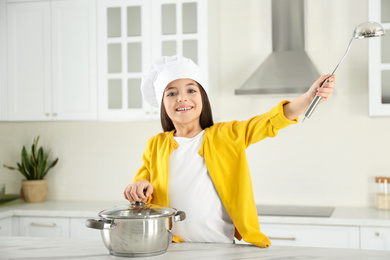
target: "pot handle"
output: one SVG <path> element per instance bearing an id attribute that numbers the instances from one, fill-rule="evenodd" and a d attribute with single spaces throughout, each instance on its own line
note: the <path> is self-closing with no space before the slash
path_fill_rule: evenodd
<path id="1" fill-rule="evenodd" d="M 185 220 L 186 216 L 186 213 L 183 211 L 177 211 L 174 217 L 175 222 L 181 221 Z"/>
<path id="2" fill-rule="evenodd" d="M 104 229 L 104 227 L 106 223 L 101 220 L 91 219 L 87 219 L 85 224 L 86 226 L 87 227 L 95 229 L 100 229 L 100 230 Z"/>

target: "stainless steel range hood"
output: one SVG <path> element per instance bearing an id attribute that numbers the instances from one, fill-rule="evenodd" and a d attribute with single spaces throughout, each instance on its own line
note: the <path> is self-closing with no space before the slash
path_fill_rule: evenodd
<path id="1" fill-rule="evenodd" d="M 235 90 L 235 95 L 262 94 L 289 94 L 304 93 L 319 76 L 318 72 L 305 50 L 304 23 L 304 0 L 271 0 L 272 4 L 272 52 L 244 84 L 241 88 Z"/>

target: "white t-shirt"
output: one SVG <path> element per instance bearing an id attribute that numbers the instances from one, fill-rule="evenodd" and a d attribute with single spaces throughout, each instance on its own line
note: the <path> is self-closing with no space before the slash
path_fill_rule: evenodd
<path id="1" fill-rule="evenodd" d="M 204 158 L 198 154 L 200 149 L 204 135 L 204 130 L 196 136 L 192 138 L 174 137 L 179 146 L 170 156 L 169 163 L 169 180 L 168 193 L 170 206 L 186 213 L 186 220 L 175 223 L 174 234 L 187 242 L 204 242 L 233 243 L 234 235 L 234 225 L 231 219 L 223 205 L 211 179 L 206 166 Z"/>

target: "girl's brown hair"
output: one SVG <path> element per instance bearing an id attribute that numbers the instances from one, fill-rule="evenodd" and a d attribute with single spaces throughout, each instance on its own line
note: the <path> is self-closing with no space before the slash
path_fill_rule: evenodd
<path id="1" fill-rule="evenodd" d="M 201 128 L 204 129 L 213 125 L 213 120 L 211 106 L 208 97 L 207 93 L 205 91 L 202 86 L 197 83 L 199 87 L 200 92 L 203 106 L 199 121 Z M 165 107 L 163 101 L 162 102 L 160 115 L 161 119 L 161 123 L 164 133 L 165 131 L 169 131 L 176 130 L 172 121 L 169 117 L 165 109 Z"/>

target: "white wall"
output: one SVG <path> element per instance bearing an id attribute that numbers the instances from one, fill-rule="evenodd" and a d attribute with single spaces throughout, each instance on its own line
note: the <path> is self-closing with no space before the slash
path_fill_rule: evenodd
<path id="1" fill-rule="evenodd" d="M 300 124 L 282 130 L 276 138 L 265 140 L 250 147 L 247 151 L 257 203 L 346 206 L 373 206 L 374 176 L 381 175 L 389 176 L 388 157 L 390 118 L 369 118 L 368 113 L 368 40 L 354 40 L 350 53 L 337 73 L 338 88 L 331 100 L 319 106 L 311 118 Z M 51 149 L 53 156 L 60 158 L 60 162 L 48 176 L 49 184 L 49 199 L 68 200 L 122 200 L 122 190 L 132 179 L 141 164 L 141 157 L 148 138 L 161 130 L 160 122 L 149 122 L 66 122 L 0 123 L 0 164 L 14 165 L 19 159 L 20 148 L 24 145 L 30 146 L 35 135 L 40 135 L 42 145 Z M 217 121 L 244 119 L 267 111 L 283 99 L 293 99 L 295 96 L 234 96 L 234 89 L 240 86 L 271 50 L 269 0 L 220 0 L 220 48 L 211 50 L 220 54 L 220 72 L 219 94 L 211 97 L 217 112 Z M 356 25 L 367 20 L 367 0 L 307 0 L 307 49 L 321 74 L 331 73 L 343 55 Z M 16 193 L 20 190 L 21 174 L 0 167 L 0 181 L 7 184 L 7 193 Z"/>

